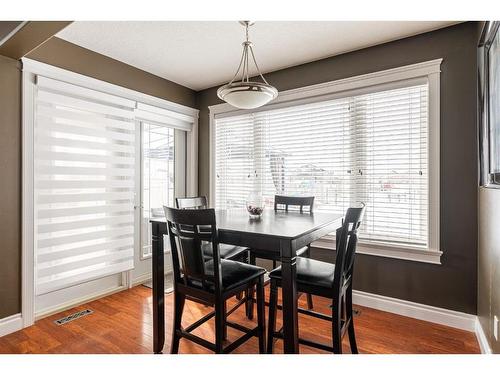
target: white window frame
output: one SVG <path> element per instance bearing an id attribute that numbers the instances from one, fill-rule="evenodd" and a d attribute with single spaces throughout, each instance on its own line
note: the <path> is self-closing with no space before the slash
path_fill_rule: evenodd
<path id="1" fill-rule="evenodd" d="M 383 85 L 388 88 L 392 85 L 401 86 L 401 81 L 409 81 L 420 78 L 427 78 L 428 84 L 428 142 L 429 178 L 428 182 L 429 202 L 429 210 L 428 247 L 424 248 L 386 243 L 365 243 L 361 241 L 357 248 L 358 253 L 370 255 L 437 264 L 441 264 L 440 235 L 440 223 L 439 219 L 440 206 L 440 68 L 443 58 L 428 61 L 386 70 L 280 92 L 278 98 L 259 110 L 269 110 L 277 108 L 297 105 L 315 101 L 326 100 L 356 94 L 358 95 L 370 90 L 374 86 Z M 216 183 L 215 173 L 216 137 L 215 116 L 225 116 L 238 115 L 252 112 L 252 110 L 239 110 L 229 104 L 225 103 L 209 106 L 210 148 L 210 189 L 209 200 L 211 204 L 215 204 L 215 196 Z M 313 243 L 312 247 L 335 250 L 334 236 L 329 235 Z"/>
<path id="2" fill-rule="evenodd" d="M 147 255 L 143 255 L 143 237 L 142 228 L 144 197 L 144 181 L 143 177 L 144 167 L 143 129 L 145 124 L 152 124 L 172 129 L 172 127 L 163 123 L 157 123 L 145 120 L 136 120 L 136 152 L 139 156 L 136 161 L 136 169 L 141 172 L 136 175 L 137 200 L 136 205 L 137 208 L 136 227 L 138 238 L 136 239 L 139 247 L 139 260 L 144 261 L 152 258 L 152 253 Z M 174 129 L 175 149 L 175 160 L 180 160 L 184 163 L 180 163 L 175 162 L 174 167 L 174 202 L 176 197 L 187 196 L 186 191 L 186 170 L 187 160 L 186 156 L 187 134 L 184 137 L 186 141 L 180 146 L 178 142 L 180 134 L 185 132 Z M 165 254 L 169 252 L 169 242 L 165 240 Z"/>
<path id="3" fill-rule="evenodd" d="M 198 124 L 199 110 L 93 78 L 23 57 L 22 62 L 22 206 L 22 298 L 21 316 L 24 328 L 34 324 L 35 319 L 34 234 L 34 139 L 36 80 L 38 75 L 128 99 L 136 102 L 135 117 L 142 119 L 161 120 L 162 116 L 168 115 L 171 121 L 176 121 L 180 129 L 185 124 L 189 123 L 189 130 L 186 135 L 186 195 L 193 196 L 198 195 Z M 119 289 L 107 292 L 112 292 L 131 287 L 133 283 L 131 271 L 122 272 L 122 285 Z"/>

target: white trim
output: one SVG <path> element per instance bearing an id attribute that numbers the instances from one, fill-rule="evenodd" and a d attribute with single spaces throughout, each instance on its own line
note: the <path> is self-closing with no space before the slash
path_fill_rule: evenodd
<path id="1" fill-rule="evenodd" d="M 36 88 L 34 75 L 28 72 L 23 71 L 22 75 L 23 79 L 22 102 L 22 268 L 22 314 L 24 327 L 31 326 L 34 322 L 34 291 L 35 287 L 34 264 L 34 229 L 35 225 L 34 204 L 34 142 L 35 92 Z"/>
<path id="2" fill-rule="evenodd" d="M 25 58 L 21 58 L 23 70 L 27 72 L 80 86 L 118 96 L 153 106 L 169 110 L 181 114 L 187 115 L 191 117 L 198 118 L 199 110 L 173 102 L 110 83 L 76 73 L 31 59 Z"/>
<path id="3" fill-rule="evenodd" d="M 440 73 L 440 68 L 443 58 L 428 61 L 328 82 L 280 92 L 278 98 L 258 110 L 270 110 L 274 108 L 348 95 L 359 90 L 372 90 L 389 85 L 400 85 L 404 81 L 426 78 L 429 85 L 429 206 L 428 214 L 429 226 L 428 248 L 422 250 L 407 246 L 366 246 L 359 252 L 371 255 L 437 264 L 441 264 L 440 260 L 442 253 L 440 249 L 440 224 L 439 220 L 440 212 Z M 224 114 L 235 115 L 252 112 L 238 109 L 226 103 L 208 106 L 209 110 L 209 201 L 212 207 L 215 203 L 215 141 L 216 137 L 215 120 L 216 116 Z M 315 247 L 332 248 L 326 241 L 315 243 Z"/>
<path id="4" fill-rule="evenodd" d="M 353 293 L 353 303 L 359 305 L 404 316 L 426 321 L 447 326 L 472 332 L 476 331 L 476 316 L 456 311 L 413 302 L 374 294 L 355 290 Z"/>
<path id="5" fill-rule="evenodd" d="M 122 285 L 121 285 L 103 290 L 70 300 L 55 306 L 52 306 L 46 309 L 35 312 L 35 319 L 38 320 L 46 317 L 69 309 L 104 297 L 121 291 L 126 290 L 129 288 L 126 275 L 127 272 L 123 272 L 122 275 Z"/>
<path id="6" fill-rule="evenodd" d="M 215 169 L 215 164 L 216 148 L 215 144 L 216 138 L 216 131 L 214 113 L 209 106 L 209 198 L 208 196 L 210 206 L 215 208 L 216 197 L 215 192 L 216 188 Z"/>
<path id="7" fill-rule="evenodd" d="M 441 161 L 440 152 L 440 71 L 436 71 L 428 75 L 429 85 L 428 132 L 429 130 L 428 138 L 429 142 L 428 149 L 428 157 L 429 175 L 428 184 L 429 198 L 428 221 L 428 246 L 430 251 L 434 251 L 441 254 L 440 249 L 440 159 Z"/>
<path id="8" fill-rule="evenodd" d="M 322 96 L 335 93 L 354 90 L 371 86 L 386 84 L 388 83 L 436 74 L 440 74 L 440 66 L 443 59 L 437 59 L 428 61 L 385 70 L 322 83 L 289 90 L 279 92 L 278 97 L 269 104 L 261 108 L 265 110 L 271 109 L 273 105 L 314 97 Z M 211 115 L 234 112 L 234 114 L 248 112 L 236 108 L 226 103 L 208 106 Z"/>
<path id="9" fill-rule="evenodd" d="M 152 280 L 152 275 L 150 271 L 149 273 L 148 273 L 141 275 L 140 275 L 133 279 L 132 283 L 132 287 L 139 285 Z"/>
<path id="10" fill-rule="evenodd" d="M 17 331 L 21 330 L 23 327 L 23 322 L 22 315 L 19 313 L 0 319 L 0 337 L 4 336 Z"/>
<path id="11" fill-rule="evenodd" d="M 23 27 L 30 21 L 23 21 L 18 25 L 10 32 L 0 40 L 0 46 L 1 46 L 5 43 L 14 35 Z"/>
<path id="12" fill-rule="evenodd" d="M 186 196 L 198 196 L 198 118 L 196 118 L 192 124 L 191 131 L 186 134 L 186 169 L 187 167 L 186 176 Z"/>
<path id="13" fill-rule="evenodd" d="M 146 283 L 147 282 L 152 281 L 152 276 L 151 272 L 150 272 L 140 275 L 133 279 L 132 284 L 132 286 L 135 286 Z M 168 271 L 170 272 L 165 272 L 164 275 L 165 277 L 169 276 L 173 274 L 173 271 Z M 171 290 L 166 289 L 165 292 L 166 293 L 170 291 Z"/>
<path id="14" fill-rule="evenodd" d="M 490 347 L 485 333 L 479 320 L 479 317 L 476 317 L 475 330 L 476 335 L 479 345 L 482 354 L 492 354 L 492 352 L 491 347 Z"/>
<path id="15" fill-rule="evenodd" d="M 356 253 L 359 254 L 378 256 L 413 261 L 442 265 L 440 258 L 443 252 L 408 246 L 398 246 L 390 244 L 381 244 L 365 243 L 361 240 L 357 244 Z M 321 239 L 316 241 L 311 244 L 312 247 L 317 248 L 335 251 L 335 241 L 334 236 L 326 236 Z"/>

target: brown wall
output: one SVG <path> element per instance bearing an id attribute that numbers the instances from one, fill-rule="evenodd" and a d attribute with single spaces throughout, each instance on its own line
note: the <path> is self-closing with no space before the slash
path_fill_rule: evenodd
<path id="1" fill-rule="evenodd" d="M 20 252 L 21 192 L 21 130 L 20 126 L 21 110 L 21 89 L 20 85 L 21 79 L 20 64 L 15 60 L 0 56 L 0 187 L 0 318 L 20 312 L 21 305 L 20 294 Z"/>
<path id="2" fill-rule="evenodd" d="M 21 82 L 20 63 L 15 60 L 0 56 L 0 177 L 1 196 L 0 205 L 0 318 L 21 312 L 20 296 L 21 288 L 20 282 L 21 276 L 20 268 L 21 250 L 20 238 L 21 204 L 21 95 Z M 191 107 L 195 107 L 195 92 L 187 88 L 120 62 L 67 42 L 57 38 L 52 38 L 27 56 L 27 57 L 98 79 Z"/>
<path id="3" fill-rule="evenodd" d="M 476 314 L 477 192 L 476 100 L 476 55 L 477 25 L 471 22 L 329 58 L 267 74 L 266 79 L 280 90 L 286 90 L 406 65 L 443 57 L 441 80 L 441 183 L 440 202 L 442 266 L 364 255 L 358 256 L 356 266 L 355 289 L 469 313 Z M 209 195 L 209 141 L 208 106 L 219 103 L 215 87 L 199 92 L 197 102 L 200 110 L 199 161 L 199 193 Z M 333 252 L 317 249 L 314 256 L 324 259 L 333 259 Z"/>
<path id="4" fill-rule="evenodd" d="M 3 44 L 0 47 L 0 55 L 1 55 L 15 59 L 19 59 L 26 55 L 41 45 L 48 40 L 54 35 L 72 22 L 70 21 L 29 21 Z"/>
<path id="5" fill-rule="evenodd" d="M 4 38 L 9 34 L 17 27 L 21 24 L 21 21 L 0 21 L 0 41 Z"/>
<path id="6" fill-rule="evenodd" d="M 54 37 L 26 56 L 29 58 L 68 70 L 151 95 L 191 107 L 195 107 L 195 92 L 190 89 L 116 60 L 97 53 L 58 38 Z"/>
<path id="7" fill-rule="evenodd" d="M 500 320 L 500 220 L 500 189 L 491 189 L 479 188 L 479 215 L 478 268 L 478 314 L 480 322 L 490 345 L 494 353 L 500 353 L 500 341 L 495 340 L 493 334 L 493 326 L 494 322 L 493 317 L 496 315 Z"/>

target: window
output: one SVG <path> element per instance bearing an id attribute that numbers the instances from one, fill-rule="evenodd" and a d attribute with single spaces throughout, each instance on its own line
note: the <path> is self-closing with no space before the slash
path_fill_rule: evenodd
<path id="1" fill-rule="evenodd" d="M 174 162 L 175 158 L 174 147 L 174 129 L 169 127 L 141 122 L 142 146 L 142 204 L 141 233 L 142 251 L 141 256 L 144 258 L 150 257 L 152 253 L 151 236 L 151 228 L 150 217 L 164 217 L 164 205 L 174 207 Z"/>
<path id="2" fill-rule="evenodd" d="M 282 101 L 253 112 L 211 108 L 213 119 L 212 201 L 217 208 L 243 207 L 247 196 L 253 191 L 262 191 L 268 207 L 272 207 L 274 194 L 315 195 L 315 209 L 342 212 L 356 202 L 364 202 L 368 207 L 360 233 L 361 245 L 376 249 L 397 249 L 411 253 L 438 253 L 438 191 L 438 160 L 429 160 L 439 149 L 439 129 L 431 129 L 430 122 L 439 125 L 438 107 L 432 100 L 438 99 L 439 74 L 423 75 L 420 70 L 417 76 L 402 80 L 381 82 L 378 76 L 378 85 L 369 85 L 370 80 L 353 79 L 352 90 L 334 90 L 317 97 L 310 88 L 304 89 L 304 96 L 293 92 L 293 101 L 285 97 Z M 390 254 L 381 255 L 439 263 L 439 259 Z"/>

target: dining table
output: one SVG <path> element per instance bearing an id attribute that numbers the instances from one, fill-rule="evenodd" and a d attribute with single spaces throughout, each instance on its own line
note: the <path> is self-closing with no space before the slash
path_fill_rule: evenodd
<path id="1" fill-rule="evenodd" d="M 251 219 L 245 208 L 237 209 L 216 209 L 216 218 L 219 242 L 271 252 L 279 253 L 281 261 L 282 273 L 282 300 L 284 353 L 299 353 L 298 324 L 298 298 L 296 284 L 296 251 L 333 232 L 341 225 L 342 213 L 318 211 L 311 213 L 304 213 L 288 211 L 275 211 L 267 208 L 259 219 Z M 150 219 L 152 227 L 152 275 L 153 297 L 153 347 L 154 353 L 161 353 L 164 347 L 165 335 L 165 313 L 164 236 L 168 235 L 165 217 L 155 217 Z"/>

